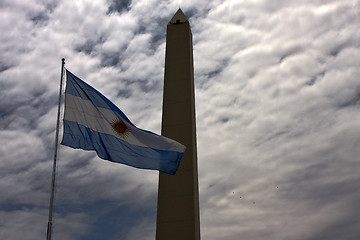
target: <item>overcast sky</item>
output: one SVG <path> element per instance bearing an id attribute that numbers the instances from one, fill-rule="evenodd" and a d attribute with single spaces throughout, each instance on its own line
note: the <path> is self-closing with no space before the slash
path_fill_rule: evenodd
<path id="1" fill-rule="evenodd" d="M 66 58 L 66 68 L 93 86 L 115 103 L 137 127 L 160 133 L 166 32 L 166 25 L 180 6 L 190 22 L 193 34 L 201 227 L 202 240 L 359 240 L 360 234 L 360 0 L 354 0 L 282 0 L 195 1 L 119 0 L 76 1 L 72 0 L 0 0 L 0 240 L 37 240 L 46 238 L 60 73 L 62 57 Z M 53 236 L 53 240 L 113 240 L 155 240 L 158 172 L 133 168 L 99 159 L 94 153 L 61 146 L 59 154 Z"/>

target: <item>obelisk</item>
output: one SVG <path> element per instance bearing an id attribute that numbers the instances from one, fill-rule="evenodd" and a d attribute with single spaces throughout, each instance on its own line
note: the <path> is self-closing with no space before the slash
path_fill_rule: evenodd
<path id="1" fill-rule="evenodd" d="M 197 158 L 196 128 L 195 109 L 194 78 L 192 36 L 190 25 L 187 19 L 180 8 L 167 25 L 165 64 L 163 101 L 162 130 L 162 135 L 173 139 L 181 143 L 187 147 L 175 176 L 160 172 L 159 175 L 158 198 L 156 236 L 156 240 L 200 240 L 200 234 L 199 200 Z"/>

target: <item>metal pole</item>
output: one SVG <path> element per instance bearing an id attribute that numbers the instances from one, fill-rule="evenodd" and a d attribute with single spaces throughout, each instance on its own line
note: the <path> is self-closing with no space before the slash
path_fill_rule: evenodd
<path id="1" fill-rule="evenodd" d="M 58 106 L 57 121 L 56 128 L 55 145 L 54 154 L 53 169 L 52 173 L 51 192 L 50 201 L 49 212 L 49 216 L 47 228 L 47 240 L 51 240 L 52 232 L 52 219 L 54 200 L 55 185 L 56 169 L 56 163 L 58 151 L 58 143 L 59 133 L 60 117 L 61 101 L 62 93 L 63 79 L 65 62 L 65 58 L 62 58 L 61 76 L 60 81 L 59 99 Z"/>

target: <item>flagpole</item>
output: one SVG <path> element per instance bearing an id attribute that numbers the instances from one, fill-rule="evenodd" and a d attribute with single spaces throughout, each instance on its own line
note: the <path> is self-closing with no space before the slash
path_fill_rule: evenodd
<path id="1" fill-rule="evenodd" d="M 56 169 L 56 165 L 58 150 L 59 129 L 60 121 L 61 98 L 62 94 L 63 79 L 65 62 L 65 58 L 62 58 L 61 76 L 60 81 L 59 99 L 58 102 L 57 122 L 56 127 L 55 146 L 54 153 L 53 168 L 52 172 L 51 193 L 50 197 L 49 216 L 47 228 L 47 240 L 51 240 L 52 234 L 52 219 L 54 200 L 55 189 Z"/>

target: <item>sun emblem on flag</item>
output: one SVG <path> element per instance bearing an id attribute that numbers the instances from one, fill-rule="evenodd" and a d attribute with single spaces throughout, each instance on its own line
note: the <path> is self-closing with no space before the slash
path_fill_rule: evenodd
<path id="1" fill-rule="evenodd" d="M 113 120 L 111 124 L 112 129 L 118 134 L 122 137 L 127 137 L 130 131 L 129 127 L 124 123 L 122 119 L 118 118 L 114 120 Z"/>

